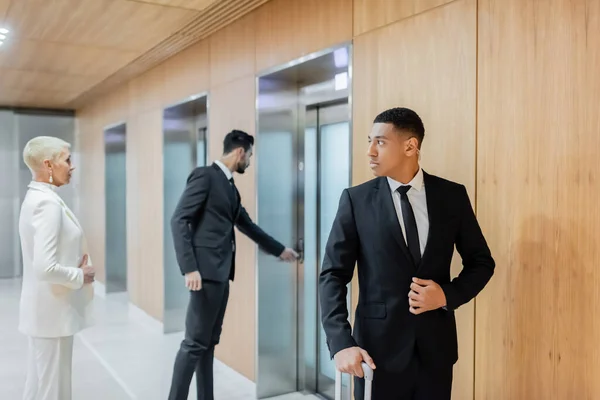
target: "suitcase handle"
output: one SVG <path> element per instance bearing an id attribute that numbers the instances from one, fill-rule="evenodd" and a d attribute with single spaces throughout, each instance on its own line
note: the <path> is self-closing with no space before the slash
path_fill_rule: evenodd
<path id="1" fill-rule="evenodd" d="M 371 400 L 372 384 L 373 379 L 374 375 L 374 371 L 364 361 L 361 364 L 363 370 L 365 383 L 365 389 L 364 400 Z M 342 400 L 342 373 L 336 369 L 335 388 L 335 400 Z"/>

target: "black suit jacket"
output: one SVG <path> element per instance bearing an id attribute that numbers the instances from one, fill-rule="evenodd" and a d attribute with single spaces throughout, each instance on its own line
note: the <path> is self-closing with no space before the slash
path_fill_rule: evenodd
<path id="1" fill-rule="evenodd" d="M 493 274 L 495 264 L 475 216 L 464 186 L 424 173 L 424 179 L 430 228 L 425 250 L 419 265 L 415 265 L 406 246 L 394 206 L 390 188 L 386 178 L 379 178 L 346 190 L 342 193 L 337 214 L 327 244 L 319 284 L 322 320 L 331 356 L 343 349 L 358 345 L 369 353 L 378 367 L 390 371 L 402 371 L 410 361 L 416 347 L 423 361 L 436 365 L 451 365 L 458 360 L 457 337 L 454 310 L 474 298 L 485 286 Z M 415 315 L 409 312 L 408 296 L 412 277 L 434 280 L 443 288 L 447 301 L 447 310 L 439 309 Z M 352 278 L 356 262 L 358 266 L 359 296 L 353 335 L 348 320 L 346 297 L 346 286 Z M 451 262 L 455 246 L 462 258 L 464 267 L 458 277 L 451 281 L 450 276 Z"/>
<path id="2" fill-rule="evenodd" d="M 217 164 L 210 166 L 196 168 L 188 178 L 186 187 L 171 218 L 171 227 L 177 260 L 182 274 L 199 271 L 203 279 L 221 282 L 235 279 L 235 226 L 259 245 L 265 251 L 278 257 L 286 247 L 266 233 L 252 221 L 241 203 L 239 193 Z"/>

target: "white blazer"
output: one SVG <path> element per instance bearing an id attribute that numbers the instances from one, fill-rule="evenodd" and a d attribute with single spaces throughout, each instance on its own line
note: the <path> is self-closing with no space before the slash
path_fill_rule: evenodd
<path id="1" fill-rule="evenodd" d="M 82 229 L 78 221 L 56 192 L 53 185 L 33 181 L 29 185 L 29 189 L 22 204 L 19 225 L 23 262 L 23 278 L 20 308 L 19 330 L 28 336 L 50 338 L 70 336 L 91 325 L 91 317 L 94 293 L 92 284 L 83 284 L 83 272 L 79 267 L 86 247 Z"/>

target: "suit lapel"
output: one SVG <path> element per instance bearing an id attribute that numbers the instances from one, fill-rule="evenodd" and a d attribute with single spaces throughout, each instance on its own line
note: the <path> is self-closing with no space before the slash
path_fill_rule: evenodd
<path id="1" fill-rule="evenodd" d="M 29 188 L 41 191 L 50 195 L 57 199 L 66 214 L 69 218 L 77 227 L 79 229 L 83 232 L 82 228 L 78 220 L 74 215 L 70 209 L 64 202 L 60 196 L 55 191 L 50 188 L 46 187 L 43 183 L 32 182 L 29 184 Z"/>
<path id="2" fill-rule="evenodd" d="M 428 212 L 429 226 L 428 235 L 425 247 L 419 268 L 423 265 L 423 260 L 426 260 L 432 247 L 432 243 L 437 239 L 441 226 L 440 221 L 442 202 L 442 193 L 440 193 L 439 186 L 434 178 L 430 175 L 424 172 L 424 183 L 426 192 L 427 212 Z"/>
<path id="3" fill-rule="evenodd" d="M 380 178 L 377 185 L 375 185 L 374 190 L 376 191 L 375 198 L 376 200 L 375 209 L 379 216 L 379 222 L 386 232 L 390 232 L 398 245 L 404 254 L 410 265 L 415 266 L 403 236 L 401 228 L 393 201 L 392 194 L 386 179 L 384 178 Z"/>
<path id="4" fill-rule="evenodd" d="M 62 206 L 64 210 L 67 215 L 75 224 L 81 231 L 82 229 L 80 225 L 79 222 L 72 212 L 69 208 L 57 194 L 58 199 Z"/>
<path id="5" fill-rule="evenodd" d="M 238 192 L 236 187 L 230 182 L 225 174 L 217 164 L 213 163 L 212 165 L 218 172 L 222 178 L 222 186 L 225 191 L 230 202 L 232 217 L 236 220 L 240 210 L 239 192 Z"/>

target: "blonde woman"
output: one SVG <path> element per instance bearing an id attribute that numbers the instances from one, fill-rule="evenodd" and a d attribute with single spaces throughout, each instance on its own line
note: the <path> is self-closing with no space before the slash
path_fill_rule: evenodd
<path id="1" fill-rule="evenodd" d="M 29 338 L 29 350 L 28 369 L 24 400 L 71 400 L 71 376 L 73 335 L 89 325 L 90 309 L 93 297 L 93 283 L 95 273 L 85 249 L 83 232 L 78 220 L 56 192 L 57 188 L 70 182 L 73 167 L 71 163 L 70 144 L 55 137 L 40 136 L 28 141 L 23 152 L 23 158 L 33 177 L 21 208 L 19 227 L 23 260 L 23 278 L 20 309 L 19 330 Z"/>

